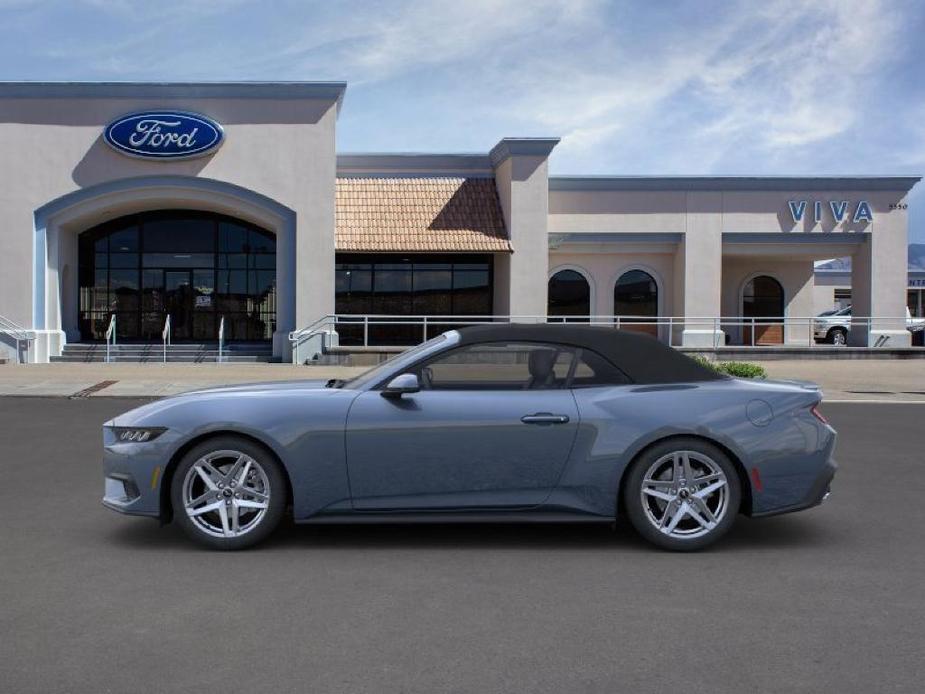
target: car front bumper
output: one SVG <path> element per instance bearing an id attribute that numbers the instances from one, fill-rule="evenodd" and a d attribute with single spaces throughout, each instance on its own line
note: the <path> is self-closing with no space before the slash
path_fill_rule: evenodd
<path id="1" fill-rule="evenodd" d="M 125 514 L 158 517 L 162 514 L 161 487 L 167 462 L 171 459 L 177 444 L 177 436 L 169 431 L 153 441 L 140 443 L 116 442 L 109 431 L 104 430 L 104 446 L 103 461 L 104 493 L 101 501 L 105 507 Z"/>

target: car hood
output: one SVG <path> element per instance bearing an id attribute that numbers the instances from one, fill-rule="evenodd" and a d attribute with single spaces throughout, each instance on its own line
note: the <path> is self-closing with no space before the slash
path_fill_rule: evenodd
<path id="1" fill-rule="evenodd" d="M 181 397 L 194 395 L 248 393 L 282 391 L 297 391 L 323 389 L 329 379 L 317 379 L 305 380 L 274 381 L 238 384 L 218 386 L 188 391 L 179 394 L 174 397 Z"/>
<path id="2" fill-rule="evenodd" d="M 190 391 L 156 400 L 124 413 L 105 423 L 106 426 L 133 426 L 156 423 L 158 415 L 182 403 L 200 402 L 204 403 L 214 399 L 220 399 L 227 396 L 256 397 L 275 394 L 316 392 L 320 393 L 336 393 L 337 391 L 325 388 L 328 379 L 276 381 L 219 386 Z"/>

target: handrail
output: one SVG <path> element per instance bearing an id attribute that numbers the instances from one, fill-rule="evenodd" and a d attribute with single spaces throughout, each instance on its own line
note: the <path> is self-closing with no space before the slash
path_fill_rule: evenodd
<path id="1" fill-rule="evenodd" d="M 35 340 L 36 335 L 34 331 L 25 328 L 0 315 L 0 333 L 8 335 L 15 341 L 16 347 L 17 363 L 23 363 L 23 358 L 20 347 L 21 342 L 29 343 Z"/>
<path id="2" fill-rule="evenodd" d="M 225 317 L 221 316 L 219 328 L 218 333 L 218 355 L 217 359 L 218 363 L 222 363 L 223 359 L 224 333 Z"/>
<path id="3" fill-rule="evenodd" d="M 167 314 L 164 327 L 162 331 L 163 355 L 163 362 L 167 363 L 167 348 L 171 343 L 171 318 L 170 314 Z"/>
<path id="4" fill-rule="evenodd" d="M 111 362 L 110 346 L 116 346 L 116 314 L 113 313 L 105 333 L 106 345 L 106 364 Z"/>
<path id="5" fill-rule="evenodd" d="M 670 346 L 681 346 L 683 331 L 697 331 L 707 337 L 713 348 L 725 346 L 726 333 L 732 332 L 735 339 L 745 343 L 740 345 L 759 349 L 775 345 L 758 334 L 766 326 L 780 326 L 778 345 L 804 344 L 814 347 L 816 327 L 843 325 L 847 328 L 872 329 L 879 325 L 881 329 L 900 329 L 919 330 L 923 319 L 913 319 L 908 323 L 906 316 L 844 316 L 843 320 L 830 316 L 701 316 L 672 316 L 590 315 L 568 316 L 524 315 L 486 315 L 464 316 L 441 315 L 327 314 L 304 329 L 289 332 L 289 336 L 295 357 L 295 363 L 300 363 L 299 347 L 312 337 L 326 331 L 332 332 L 354 327 L 358 339 L 362 331 L 361 347 L 370 348 L 370 329 L 387 326 L 412 326 L 420 329 L 421 341 L 425 341 L 431 332 L 442 327 L 446 330 L 461 326 L 511 322 L 559 323 L 572 322 L 630 330 L 648 328 Z M 406 341 L 401 344 L 377 344 L 378 347 L 407 347 Z"/>
<path id="6" fill-rule="evenodd" d="M 337 315 L 329 314 L 317 320 L 305 328 L 290 332 L 288 336 L 294 356 L 294 363 L 301 363 L 299 359 L 299 352 L 301 345 L 323 330 L 324 326 L 329 324 L 333 327 L 336 323 Z"/>

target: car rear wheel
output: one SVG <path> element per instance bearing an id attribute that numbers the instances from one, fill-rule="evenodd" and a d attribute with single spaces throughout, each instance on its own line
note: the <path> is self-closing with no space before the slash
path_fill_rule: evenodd
<path id="1" fill-rule="evenodd" d="M 733 524 L 740 505 L 741 491 L 738 475 L 732 461 L 719 448 L 699 439 L 677 438 L 656 445 L 644 452 L 634 463 L 624 488 L 624 507 L 631 523 L 641 536 L 659 546 L 671 550 L 687 551 L 700 549 L 713 543 L 726 533 Z"/>
<path id="2" fill-rule="evenodd" d="M 842 328 L 834 328 L 829 333 L 829 340 L 832 344 L 842 346 L 847 344 L 847 331 Z"/>
<path id="3" fill-rule="evenodd" d="M 223 436 L 206 441 L 190 450 L 183 458 L 173 476 L 171 488 L 171 497 L 175 518 L 187 534 L 198 542 L 214 549 L 232 550 L 252 546 L 267 537 L 279 524 L 286 506 L 286 483 L 279 465 L 272 455 L 260 446 L 239 437 Z"/>

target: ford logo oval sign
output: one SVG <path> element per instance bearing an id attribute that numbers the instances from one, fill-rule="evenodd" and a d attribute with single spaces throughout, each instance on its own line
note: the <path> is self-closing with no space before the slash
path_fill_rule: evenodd
<path id="1" fill-rule="evenodd" d="M 221 125 L 201 114 L 167 110 L 136 113 L 124 116 L 109 124 L 104 131 L 104 140 L 116 150 L 127 155 L 155 159 L 176 159 L 200 156 L 213 151 L 222 143 L 224 136 Z"/>

